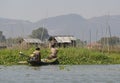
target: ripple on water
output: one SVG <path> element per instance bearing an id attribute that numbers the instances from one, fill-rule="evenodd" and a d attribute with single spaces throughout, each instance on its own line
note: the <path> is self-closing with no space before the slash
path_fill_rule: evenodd
<path id="1" fill-rule="evenodd" d="M 23 65 L 19 66 L 0 66 L 0 83 L 39 83 L 37 82 L 42 83 L 120 83 L 120 65 L 75 65 L 71 66 L 67 65 L 63 66 L 65 68 L 60 69 L 61 66 L 59 65 L 52 65 L 36 67 L 29 66 Z"/>

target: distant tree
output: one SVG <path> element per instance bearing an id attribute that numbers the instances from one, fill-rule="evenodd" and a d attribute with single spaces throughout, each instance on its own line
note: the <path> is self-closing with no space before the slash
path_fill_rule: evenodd
<path id="1" fill-rule="evenodd" d="M 6 40 L 5 36 L 4 36 L 2 31 L 0 31 L 0 42 L 4 42 Z"/>
<path id="2" fill-rule="evenodd" d="M 41 27 L 37 29 L 32 31 L 32 35 L 31 33 L 30 37 L 35 38 L 37 38 L 43 40 L 47 39 L 49 36 L 47 29 L 43 27 Z"/>
<path id="3" fill-rule="evenodd" d="M 77 46 L 84 47 L 87 43 L 87 41 L 83 41 L 79 39 L 77 39 L 76 42 Z"/>
<path id="4" fill-rule="evenodd" d="M 118 37 L 104 37 L 102 38 L 98 41 L 102 43 L 100 44 L 104 44 L 115 45 L 120 44 L 120 38 Z"/>

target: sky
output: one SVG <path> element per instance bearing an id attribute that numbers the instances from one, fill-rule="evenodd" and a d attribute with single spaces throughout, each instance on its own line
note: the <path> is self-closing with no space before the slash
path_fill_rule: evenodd
<path id="1" fill-rule="evenodd" d="M 52 17 L 61 15 L 70 14 L 72 13 L 80 15 L 87 19 L 89 18 L 96 17 L 108 14 L 111 15 L 120 15 L 120 0 L 0 0 L 0 17 L 5 18 L 16 19 L 23 20 L 27 20 L 33 22 L 39 21 L 40 20 L 44 18 Z"/>

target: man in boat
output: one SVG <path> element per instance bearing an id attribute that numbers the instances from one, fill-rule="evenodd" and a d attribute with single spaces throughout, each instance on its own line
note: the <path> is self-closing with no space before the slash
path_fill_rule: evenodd
<path id="1" fill-rule="evenodd" d="M 39 62 L 41 62 L 41 56 L 40 49 L 41 48 L 37 47 L 34 52 L 30 55 L 30 61 Z"/>
<path id="2" fill-rule="evenodd" d="M 48 59 L 58 58 L 57 57 L 58 50 L 59 49 L 55 48 L 55 44 L 52 44 L 50 50 L 51 48 L 51 53 L 48 57 Z"/>

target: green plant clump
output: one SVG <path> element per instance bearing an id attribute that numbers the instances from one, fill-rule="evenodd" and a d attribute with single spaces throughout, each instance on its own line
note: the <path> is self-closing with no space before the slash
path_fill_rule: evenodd
<path id="1" fill-rule="evenodd" d="M 120 57 L 118 53 L 104 53 L 97 51 L 95 51 L 83 48 L 76 48 L 70 47 L 68 48 L 59 48 L 58 55 L 58 60 L 61 65 L 73 65 L 88 64 L 120 64 Z M 34 50 L 34 48 L 29 48 L 27 49 L 22 50 L 18 49 L 1 49 L 0 52 L 0 65 L 17 65 L 19 61 L 23 61 L 27 60 L 27 57 L 21 57 L 19 56 L 19 52 L 21 51 L 27 55 L 30 55 Z M 42 58 L 46 58 L 50 53 L 50 49 L 46 48 L 42 48 L 41 51 Z"/>

